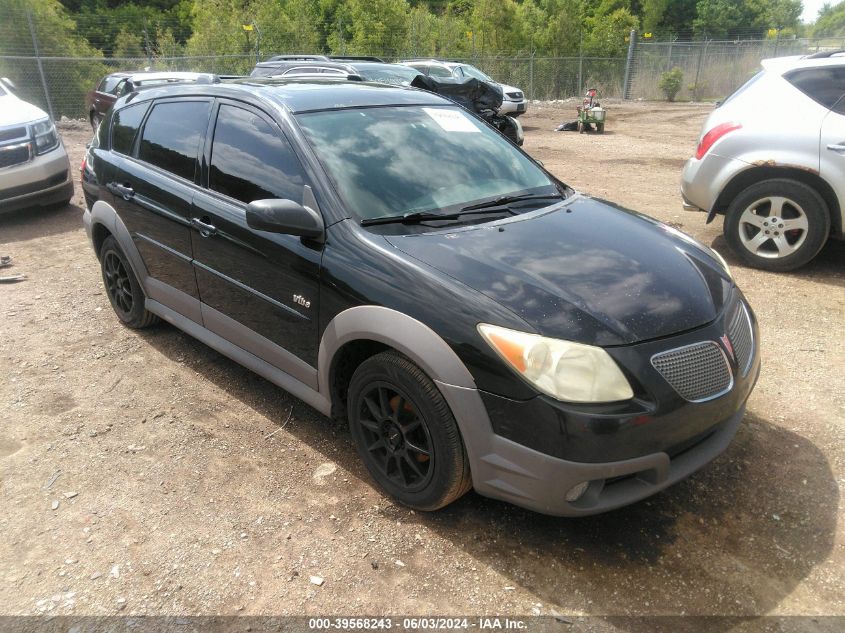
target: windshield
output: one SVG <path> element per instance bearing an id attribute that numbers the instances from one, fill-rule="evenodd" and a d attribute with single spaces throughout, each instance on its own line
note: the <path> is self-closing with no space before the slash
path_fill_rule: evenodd
<path id="1" fill-rule="evenodd" d="M 362 78 L 368 81 L 373 81 L 390 84 L 408 86 L 414 78 L 420 74 L 418 70 L 409 67 L 397 65 L 355 65 L 356 70 L 358 71 Z"/>
<path id="2" fill-rule="evenodd" d="M 297 115 L 297 119 L 350 211 L 361 220 L 415 212 L 439 210 L 495 197 L 519 193 L 547 193 L 557 191 L 552 181 L 527 157 L 495 131 L 457 107 L 423 107 L 416 106 L 334 110 Z"/>
<path id="3" fill-rule="evenodd" d="M 493 82 L 495 83 L 493 79 L 475 67 L 470 65 L 462 65 L 461 68 L 465 74 L 471 77 L 485 81 Z"/>

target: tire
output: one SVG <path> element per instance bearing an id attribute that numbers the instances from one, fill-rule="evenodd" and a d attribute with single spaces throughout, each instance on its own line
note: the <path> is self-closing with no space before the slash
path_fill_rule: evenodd
<path id="1" fill-rule="evenodd" d="M 116 314 L 123 324 L 134 329 L 141 329 L 151 326 L 159 321 L 158 317 L 145 309 L 144 304 L 145 297 L 142 289 L 117 242 L 113 237 L 109 235 L 104 241 L 100 250 L 101 270 L 106 293 Z"/>
<path id="2" fill-rule="evenodd" d="M 828 207 L 820 195 L 812 188 L 800 182 L 788 179 L 771 179 L 754 184 L 741 192 L 731 203 L 726 213 L 724 224 L 725 237 L 732 249 L 740 258 L 751 266 L 770 271 L 789 271 L 799 268 L 814 258 L 827 241 L 830 230 L 830 215 Z"/>
<path id="3" fill-rule="evenodd" d="M 602 121 L 602 123 L 597 123 L 596 126 L 596 130 L 599 134 L 603 134 L 605 129 L 605 125 Z"/>
<path id="4" fill-rule="evenodd" d="M 380 488 L 404 505 L 423 511 L 437 510 L 458 499 L 472 487 L 468 460 L 457 424 L 443 396 L 429 377 L 417 366 L 397 352 L 387 351 L 367 359 L 354 372 L 348 391 L 348 416 L 351 434 L 357 450 L 369 472 Z"/>

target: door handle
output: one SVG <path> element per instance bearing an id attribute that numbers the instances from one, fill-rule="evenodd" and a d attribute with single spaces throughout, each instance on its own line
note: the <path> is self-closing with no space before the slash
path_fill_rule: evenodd
<path id="1" fill-rule="evenodd" d="M 107 185 L 107 187 L 113 194 L 121 197 L 125 200 L 129 200 L 136 194 L 133 188 L 127 184 L 128 185 L 123 185 L 116 183 L 112 182 Z"/>
<path id="2" fill-rule="evenodd" d="M 845 144 L 828 144 L 827 147 L 828 150 L 836 152 L 840 152 L 845 153 Z"/>
<path id="3" fill-rule="evenodd" d="M 192 227 L 199 231 L 200 235 L 203 237 L 210 237 L 216 235 L 217 231 L 215 226 L 200 219 L 196 218 L 191 218 L 190 223 Z"/>

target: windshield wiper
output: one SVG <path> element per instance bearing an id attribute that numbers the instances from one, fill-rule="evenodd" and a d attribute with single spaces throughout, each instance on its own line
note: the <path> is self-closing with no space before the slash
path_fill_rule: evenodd
<path id="1" fill-rule="evenodd" d="M 517 202 L 529 200 L 554 199 L 565 199 L 564 195 L 560 193 L 554 194 L 527 194 L 515 196 L 502 196 L 493 200 L 468 206 L 462 208 L 462 212 L 475 210 L 488 209 L 508 205 Z"/>
<path id="2" fill-rule="evenodd" d="M 422 211 L 410 212 L 400 215 L 363 219 L 360 223 L 361 226 L 369 226 L 396 223 L 411 224 L 437 220 L 454 220 L 466 215 L 471 215 L 491 213 L 515 213 L 507 209 L 497 210 L 468 207 L 459 211 L 445 214 Z"/>

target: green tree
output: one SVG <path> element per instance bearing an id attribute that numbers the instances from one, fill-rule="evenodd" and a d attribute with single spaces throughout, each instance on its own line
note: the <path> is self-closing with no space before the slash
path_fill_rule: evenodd
<path id="1" fill-rule="evenodd" d="M 621 57 L 625 55 L 628 45 L 626 39 L 629 35 L 631 30 L 640 28 L 637 17 L 631 14 L 628 9 L 619 8 L 606 15 L 597 15 L 586 19 L 587 34 L 585 38 L 584 47 L 585 53 L 592 56 L 615 57 Z"/>
<path id="2" fill-rule="evenodd" d="M 144 48 L 144 42 L 142 36 L 123 28 L 117 35 L 115 39 L 114 48 L 112 52 L 112 57 L 135 58 L 145 57 L 147 53 Z"/>
<path id="3" fill-rule="evenodd" d="M 99 60 L 102 54 L 77 33 L 75 23 L 61 4 L 55 0 L 0 0 L 0 55 L 12 55 L 27 56 L 34 54 L 32 38 L 27 19 L 27 9 L 31 15 L 37 38 L 41 55 L 84 58 L 79 61 L 45 61 L 42 65 L 55 116 L 84 116 L 85 93 L 95 85 L 108 70 Z M 47 110 L 47 102 L 41 83 L 35 60 L 0 60 L 0 76 L 7 76 L 15 82 L 21 97 Z"/>
<path id="4" fill-rule="evenodd" d="M 333 52 L 360 55 L 370 54 L 391 56 L 401 56 L 404 52 L 404 46 L 407 40 L 409 21 L 409 6 L 406 0 L 346 0 L 338 9 L 337 15 L 341 18 L 345 28 L 342 40 L 339 33 L 329 35 L 328 42 Z"/>
<path id="5" fill-rule="evenodd" d="M 841 2 L 833 6 L 827 4 L 820 10 L 818 18 L 813 27 L 812 31 L 813 37 L 837 37 L 845 35 L 845 2 Z"/>

